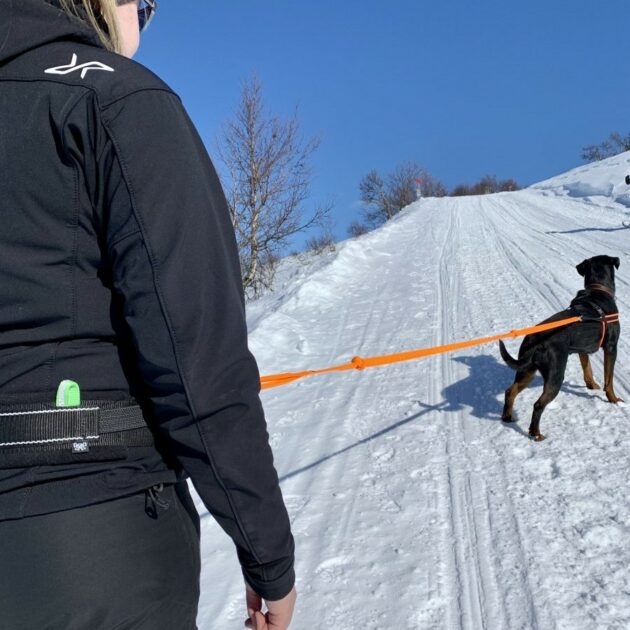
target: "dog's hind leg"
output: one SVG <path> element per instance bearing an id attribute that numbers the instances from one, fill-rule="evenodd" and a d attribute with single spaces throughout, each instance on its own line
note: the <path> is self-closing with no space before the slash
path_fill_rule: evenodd
<path id="1" fill-rule="evenodd" d="M 540 433 L 539 426 L 541 417 L 544 410 L 549 403 L 554 400 L 560 391 L 564 378 L 568 355 L 554 356 L 548 365 L 539 367 L 544 380 L 543 392 L 534 405 L 531 423 L 529 429 L 529 435 L 536 441 L 542 441 L 546 437 Z"/>
<path id="2" fill-rule="evenodd" d="M 614 369 L 616 357 L 616 350 L 604 350 L 604 388 L 608 401 L 612 403 L 625 402 L 615 395 L 613 385 Z"/>
<path id="3" fill-rule="evenodd" d="M 591 367 L 589 355 L 586 353 L 579 353 L 579 357 L 583 372 L 584 379 L 587 389 L 600 389 L 600 385 L 595 381 Z"/>
<path id="4" fill-rule="evenodd" d="M 512 422 L 513 405 L 517 395 L 527 387 L 531 383 L 536 373 L 536 369 L 528 371 L 517 371 L 514 382 L 505 392 L 505 401 L 501 419 L 505 422 Z"/>

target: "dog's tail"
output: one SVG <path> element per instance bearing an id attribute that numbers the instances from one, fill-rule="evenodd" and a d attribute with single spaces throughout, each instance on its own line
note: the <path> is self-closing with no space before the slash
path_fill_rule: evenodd
<path id="1" fill-rule="evenodd" d="M 530 366 L 533 358 L 532 354 L 528 354 L 528 355 L 519 360 L 515 359 L 510 355 L 505 346 L 502 340 L 499 341 L 500 348 L 500 352 L 501 356 L 506 364 L 511 368 L 515 370 L 521 370 L 526 368 Z"/>

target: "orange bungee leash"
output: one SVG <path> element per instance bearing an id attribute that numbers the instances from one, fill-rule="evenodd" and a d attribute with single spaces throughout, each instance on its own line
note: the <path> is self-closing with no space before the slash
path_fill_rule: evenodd
<path id="1" fill-rule="evenodd" d="M 414 350 L 386 355 L 370 357 L 354 356 L 350 362 L 336 366 L 319 369 L 275 374 L 261 377 L 261 389 L 267 389 L 291 383 L 304 377 L 327 373 L 345 371 L 355 369 L 359 370 L 401 362 L 454 351 L 461 349 L 485 344 L 507 338 L 513 338 L 550 330 L 583 321 L 601 321 L 603 330 L 599 346 L 603 341 L 607 324 L 619 322 L 618 312 L 598 318 L 591 318 L 579 316 L 572 317 L 544 324 L 514 330 L 496 335 L 422 349 Z"/>

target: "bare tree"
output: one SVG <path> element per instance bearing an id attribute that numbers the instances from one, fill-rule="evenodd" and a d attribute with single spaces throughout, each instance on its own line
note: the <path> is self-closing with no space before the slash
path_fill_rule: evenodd
<path id="1" fill-rule="evenodd" d="M 517 181 L 512 178 L 508 178 L 499 182 L 499 191 L 513 192 L 521 189 L 521 188 Z"/>
<path id="2" fill-rule="evenodd" d="M 626 151 L 630 150 L 630 133 L 623 137 L 619 132 L 612 132 L 609 137 L 598 145 L 591 145 L 587 146 L 582 149 L 582 159 L 588 162 L 598 161 Z"/>
<path id="3" fill-rule="evenodd" d="M 364 211 L 366 222 L 370 225 L 375 226 L 389 219 L 395 214 L 397 210 L 391 202 L 390 198 L 385 189 L 385 183 L 376 170 L 372 170 L 361 180 L 359 188 L 360 188 L 361 200 L 365 207 Z"/>
<path id="4" fill-rule="evenodd" d="M 347 232 L 350 237 L 357 237 L 365 234 L 370 231 L 369 227 L 364 223 L 354 220 L 347 229 Z"/>
<path id="5" fill-rule="evenodd" d="M 285 249 L 291 237 L 325 221 L 330 211 L 330 205 L 317 207 L 305 218 L 304 205 L 309 196 L 312 172 L 309 160 L 320 144 L 318 137 L 305 140 L 301 137 L 297 114 L 287 120 L 269 116 L 264 112 L 261 83 L 256 77 L 244 83 L 240 103 L 234 119 L 224 125 L 218 152 L 227 172 L 224 184 L 238 244 L 244 288 L 249 295 L 258 295 L 263 288 L 268 288 L 273 279 L 278 258 Z"/>
<path id="6" fill-rule="evenodd" d="M 444 184 L 439 180 L 427 174 L 426 174 L 421 183 L 421 193 L 423 197 L 442 197 L 447 196 L 448 192 Z"/>
<path id="7" fill-rule="evenodd" d="M 511 178 L 499 181 L 494 175 L 486 175 L 473 185 L 459 184 L 452 189 L 450 196 L 457 197 L 457 196 L 480 195 L 490 194 L 498 192 L 511 191 L 515 191 L 520 190 L 520 185 L 515 180 Z"/>
<path id="8" fill-rule="evenodd" d="M 414 202 L 417 198 L 417 190 L 419 186 L 422 196 L 446 196 L 446 189 L 440 181 L 434 178 L 423 168 L 414 162 L 407 162 L 400 165 L 383 179 L 376 170 L 372 170 L 361 180 L 359 188 L 362 201 L 364 205 L 364 214 L 365 224 L 356 224 L 362 228 L 373 228 L 383 223 L 391 218 L 406 206 Z"/>
<path id="9" fill-rule="evenodd" d="M 416 190 L 418 179 L 420 182 L 425 174 L 423 169 L 413 162 L 408 162 L 400 165 L 391 173 L 387 176 L 387 190 L 390 205 L 395 209 L 395 213 L 414 202 L 417 198 Z"/>
<path id="10" fill-rule="evenodd" d="M 479 195 L 491 194 L 497 192 L 499 189 L 499 185 L 497 180 L 494 175 L 486 175 L 481 178 L 477 183 L 473 185 L 472 190 L 472 194 Z"/>
<path id="11" fill-rule="evenodd" d="M 463 196 L 467 196 L 472 194 L 472 187 L 466 184 L 458 184 L 451 190 L 450 196 L 456 197 Z"/>
<path id="12" fill-rule="evenodd" d="M 305 244 L 305 251 L 317 254 L 324 252 L 326 250 L 331 251 L 335 251 L 336 247 L 336 242 L 333 233 L 327 229 L 323 229 L 318 235 L 310 237 Z"/>

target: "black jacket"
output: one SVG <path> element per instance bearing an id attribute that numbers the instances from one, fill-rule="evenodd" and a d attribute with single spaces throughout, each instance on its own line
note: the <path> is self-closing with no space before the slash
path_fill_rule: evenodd
<path id="1" fill-rule="evenodd" d="M 234 541 L 245 578 L 266 599 L 280 599 L 292 589 L 294 542 L 278 481 L 260 399 L 258 367 L 248 348 L 244 303 L 236 245 L 226 201 L 210 158 L 178 95 L 146 67 L 107 50 L 89 27 L 68 17 L 45 0 L 0 0 L 0 396 L 53 401 L 58 382 L 66 377 L 80 382 L 84 398 L 138 400 L 145 410 L 159 447 L 131 448 L 128 460 L 12 469 L 0 469 L 0 519 L 15 518 L 98 502 L 145 488 L 159 481 L 177 481 L 189 476 L 208 510 Z"/>

